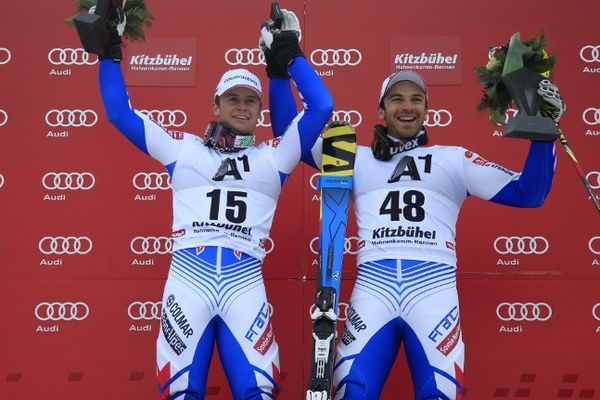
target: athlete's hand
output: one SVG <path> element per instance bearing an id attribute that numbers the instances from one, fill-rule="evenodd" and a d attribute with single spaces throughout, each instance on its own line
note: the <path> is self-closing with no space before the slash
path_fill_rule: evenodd
<path id="1" fill-rule="evenodd" d="M 286 71 L 287 76 L 287 67 L 296 56 L 303 54 L 299 46 L 299 31 L 293 30 L 282 30 L 274 28 L 267 22 L 262 25 L 261 30 L 261 37 L 259 40 L 259 47 L 264 50 L 266 59 L 268 51 L 266 50 L 271 50 L 274 61 L 281 70 Z M 294 24 L 290 19 L 288 22 L 289 27 Z"/>
<path id="2" fill-rule="evenodd" d="M 302 34 L 299 20 L 294 12 L 282 8 L 283 19 L 281 29 L 281 31 L 291 31 L 295 33 L 300 43 L 302 36 Z"/>
<path id="3" fill-rule="evenodd" d="M 542 97 L 543 101 L 540 107 L 541 114 L 545 116 L 553 119 L 556 124 L 558 124 L 563 114 L 566 110 L 566 105 L 560 94 L 557 86 L 547 79 L 545 79 L 539 82 L 538 94 Z"/>

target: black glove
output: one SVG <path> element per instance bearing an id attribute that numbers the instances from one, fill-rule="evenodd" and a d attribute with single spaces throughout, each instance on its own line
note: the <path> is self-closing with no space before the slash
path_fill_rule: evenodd
<path id="1" fill-rule="evenodd" d="M 264 56 L 266 64 L 266 73 L 269 78 L 277 78 L 290 79 L 286 68 L 282 68 L 276 60 L 274 56 L 272 51 L 266 46 L 264 41 L 261 36 L 259 42 L 259 46 Z"/>
<path id="2" fill-rule="evenodd" d="M 267 51 L 264 52 L 267 63 L 267 68 L 271 70 L 271 73 L 277 74 L 283 76 L 283 71 L 287 77 L 287 67 L 295 56 L 299 55 L 303 55 L 299 45 L 299 34 L 295 31 L 289 30 L 283 31 L 279 29 L 272 29 L 271 24 L 266 23 L 261 26 L 261 37 L 259 41 L 259 45 L 262 49 L 271 50 L 270 61 L 267 57 Z M 271 65 L 269 68 L 269 61 Z"/>
<path id="3" fill-rule="evenodd" d="M 291 31 L 281 31 L 281 32 L 273 35 L 273 41 L 271 45 L 271 51 L 273 52 L 273 56 L 281 68 L 285 68 L 286 71 L 293 58 L 299 55 L 303 55 L 303 54 L 300 48 L 297 35 Z"/>

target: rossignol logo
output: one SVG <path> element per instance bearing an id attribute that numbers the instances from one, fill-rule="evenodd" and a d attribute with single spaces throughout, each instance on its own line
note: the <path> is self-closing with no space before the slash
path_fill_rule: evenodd
<path id="1" fill-rule="evenodd" d="M 169 54 L 163 55 L 159 53 L 155 55 L 148 55 L 144 54 L 131 56 L 130 61 L 131 69 L 135 71 L 144 70 L 165 70 L 174 71 L 176 70 L 185 71 L 189 70 L 193 60 L 193 56 L 182 57 L 176 54 Z"/>
<path id="2" fill-rule="evenodd" d="M 410 227 L 406 228 L 399 226 L 395 228 L 389 227 L 381 227 L 377 229 L 373 230 L 372 239 L 397 238 L 408 238 L 431 239 L 436 239 L 436 230 L 429 231 L 427 230 L 423 230 L 419 227 Z"/>

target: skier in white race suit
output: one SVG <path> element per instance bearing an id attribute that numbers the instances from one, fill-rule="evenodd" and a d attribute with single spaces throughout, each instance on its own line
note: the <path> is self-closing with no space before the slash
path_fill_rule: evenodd
<path id="1" fill-rule="evenodd" d="M 120 37 L 113 31 L 109 57 L 103 57 L 99 64 L 100 91 L 109 121 L 137 148 L 157 160 L 168 171 L 173 194 L 172 259 L 163 295 L 159 335 L 157 341 L 157 374 L 160 392 L 164 399 L 196 400 L 205 398 L 207 376 L 215 342 L 235 399 L 274 399 L 278 391 L 279 351 L 273 330 L 261 267 L 265 255 L 264 242 L 268 240 L 280 190 L 306 151 L 310 151 L 333 110 L 332 98 L 321 80 L 302 54 L 295 33 L 282 30 L 275 32 L 265 32 L 265 44 L 273 54 L 279 66 L 295 83 L 305 103 L 305 108 L 290 121 L 282 136 L 256 145 L 253 131 L 257 125 L 263 99 L 262 87 L 257 76 L 244 68 L 226 71 L 217 84 L 213 99 L 214 122 L 209 123 L 204 137 L 167 129 L 131 106 L 121 69 Z"/>

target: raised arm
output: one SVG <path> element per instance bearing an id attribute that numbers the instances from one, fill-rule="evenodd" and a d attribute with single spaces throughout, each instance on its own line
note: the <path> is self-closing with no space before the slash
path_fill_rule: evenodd
<path id="1" fill-rule="evenodd" d="M 124 136 L 143 152 L 148 153 L 144 132 L 144 123 L 141 117 L 136 114 L 130 106 L 129 98 L 128 97 L 120 63 L 109 59 L 101 59 L 99 69 L 99 79 L 100 91 L 107 117 L 111 124 L 117 128 Z"/>
<path id="2" fill-rule="evenodd" d="M 182 143 L 181 137 L 173 138 L 169 132 L 146 116 L 132 109 L 119 62 L 111 59 L 100 59 L 99 78 L 100 92 L 107 116 L 112 125 L 140 150 L 158 160 L 171 172 Z"/>
<path id="3" fill-rule="evenodd" d="M 309 154 L 320 133 L 329 119 L 333 110 L 333 100 L 324 83 L 306 60 L 299 47 L 299 35 L 291 30 L 271 30 L 268 25 L 264 25 L 261 31 L 262 38 L 267 49 L 271 51 L 272 60 L 294 80 L 304 105 L 303 110 L 288 123 L 289 119 L 293 114 L 291 107 L 293 100 L 289 87 L 281 77 L 272 80 L 275 85 L 280 84 L 281 91 L 270 101 L 274 104 L 279 94 L 283 101 L 281 110 L 275 109 L 275 116 L 272 115 L 272 121 L 276 120 L 273 133 L 278 134 L 278 130 L 286 123 L 286 128 L 280 143 L 277 147 L 276 161 L 279 169 L 282 173 L 289 174 L 298 162 Z"/>
<path id="4" fill-rule="evenodd" d="M 532 142 L 523 168 L 521 173 L 516 175 L 514 179 L 509 182 L 497 193 L 490 200 L 497 203 L 517 207 L 538 207 L 542 205 L 551 189 L 556 163 L 556 156 L 554 143 L 542 142 Z"/>

